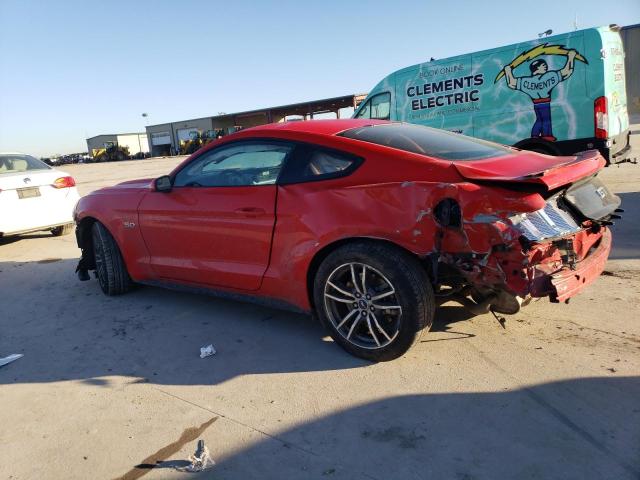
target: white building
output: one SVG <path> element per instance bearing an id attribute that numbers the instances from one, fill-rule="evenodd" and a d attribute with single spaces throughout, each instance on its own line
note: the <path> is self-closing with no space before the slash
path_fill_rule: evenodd
<path id="1" fill-rule="evenodd" d="M 146 132 L 141 132 L 137 133 L 105 134 L 92 137 L 87 139 L 88 154 L 95 158 L 96 152 L 109 146 L 114 145 L 128 148 L 129 154 L 130 156 L 134 156 L 140 153 L 146 154 L 149 153 L 149 145 Z"/>

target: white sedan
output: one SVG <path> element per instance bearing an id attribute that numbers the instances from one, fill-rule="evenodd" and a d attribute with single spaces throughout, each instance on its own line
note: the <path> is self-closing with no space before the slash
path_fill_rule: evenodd
<path id="1" fill-rule="evenodd" d="M 43 162 L 31 156 L 18 153 L 0 153 L 0 237 L 38 231 L 48 230 L 55 236 L 69 234 L 73 229 L 72 213 L 79 196 L 73 177 L 61 171 L 52 168 Z"/>

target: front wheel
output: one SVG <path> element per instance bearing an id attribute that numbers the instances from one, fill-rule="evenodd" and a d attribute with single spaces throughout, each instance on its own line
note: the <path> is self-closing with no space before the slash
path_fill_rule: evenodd
<path id="1" fill-rule="evenodd" d="M 132 283 L 119 248 L 113 237 L 107 229 L 100 222 L 95 222 L 92 227 L 92 234 L 93 246 L 96 270 L 96 274 L 102 291 L 107 295 L 111 296 L 125 293 L 131 289 Z"/>
<path id="2" fill-rule="evenodd" d="M 430 280 L 417 258 L 397 247 L 370 242 L 357 242 L 339 248 L 327 256 L 318 269 L 314 283 L 314 301 L 318 316 L 334 340 L 353 355 L 372 361 L 388 361 L 400 357 L 418 340 L 422 332 L 431 328 L 435 307 L 434 296 Z"/>

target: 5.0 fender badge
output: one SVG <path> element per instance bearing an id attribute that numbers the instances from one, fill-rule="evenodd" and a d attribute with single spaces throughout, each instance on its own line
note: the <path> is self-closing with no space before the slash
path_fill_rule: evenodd
<path id="1" fill-rule="evenodd" d="M 135 228 L 136 224 L 134 222 L 128 221 L 124 221 L 123 224 L 124 227 L 130 229 Z"/>

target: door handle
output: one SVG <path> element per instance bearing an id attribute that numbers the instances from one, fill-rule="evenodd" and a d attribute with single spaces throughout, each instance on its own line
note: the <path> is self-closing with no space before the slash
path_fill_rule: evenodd
<path id="1" fill-rule="evenodd" d="M 262 208 L 258 207 L 245 207 L 241 208 L 237 208 L 234 212 L 239 215 L 251 218 L 260 216 L 266 214 L 266 210 Z"/>

